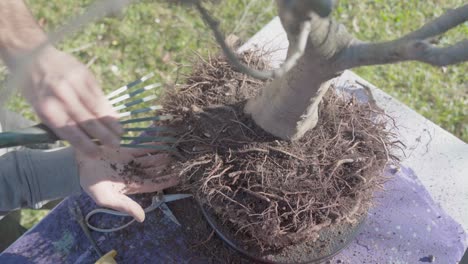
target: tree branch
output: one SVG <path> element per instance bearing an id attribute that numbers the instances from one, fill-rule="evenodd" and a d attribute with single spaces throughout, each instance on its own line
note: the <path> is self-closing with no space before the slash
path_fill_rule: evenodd
<path id="1" fill-rule="evenodd" d="M 343 70 L 366 65 L 386 64 L 404 61 L 413 60 L 422 62 L 437 66 L 443 66 L 457 64 L 468 60 L 468 40 L 461 41 L 451 46 L 443 47 L 438 47 L 429 43 L 428 39 L 441 34 L 463 23 L 468 20 L 468 4 L 467 4 L 456 9 L 448 11 L 441 16 L 429 22 L 419 29 L 393 41 L 377 43 L 369 43 L 358 41 L 357 40 L 342 52 L 337 60 L 338 70 Z"/>
<path id="2" fill-rule="evenodd" d="M 266 71 L 261 71 L 251 68 L 244 64 L 237 58 L 237 54 L 229 48 L 225 41 L 225 38 L 218 28 L 219 23 L 210 16 L 205 8 L 201 5 L 200 1 L 195 1 L 195 5 L 206 24 L 210 27 L 214 34 L 216 40 L 221 47 L 225 55 L 234 67 L 238 70 L 255 78 L 264 80 L 283 76 L 287 72 L 293 68 L 304 53 L 312 25 L 310 20 L 306 20 L 302 23 L 298 40 L 293 47 L 289 49 L 293 51 L 280 68 Z"/>
<path id="3" fill-rule="evenodd" d="M 441 16 L 429 22 L 419 29 L 404 36 L 403 39 L 411 40 L 422 40 L 430 38 L 442 34 L 455 27 L 463 23 L 468 20 L 468 4 L 467 4 L 458 8 L 449 10 Z"/>
<path id="4" fill-rule="evenodd" d="M 409 58 L 414 57 L 413 60 L 424 62 L 436 66 L 444 66 L 451 65 L 468 61 L 468 39 L 459 42 L 454 45 L 446 47 L 436 47 L 425 42 L 416 44 L 414 49 L 415 53 L 413 55 L 409 54 L 408 56 Z"/>

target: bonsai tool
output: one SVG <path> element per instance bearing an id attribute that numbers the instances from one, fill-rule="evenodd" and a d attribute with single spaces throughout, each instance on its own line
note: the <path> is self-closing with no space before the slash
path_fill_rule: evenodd
<path id="1" fill-rule="evenodd" d="M 93 248 L 100 257 L 100 259 L 95 263 L 98 264 L 115 264 L 117 263 L 114 258 L 117 254 L 116 250 L 112 250 L 105 254 L 101 251 L 97 244 L 91 235 L 89 230 L 86 224 L 81 210 L 77 202 L 73 200 L 73 202 L 69 207 L 69 211 L 70 213 L 75 219 L 77 221 L 86 237 L 91 244 Z"/>
<path id="2" fill-rule="evenodd" d="M 144 209 L 144 213 L 148 213 L 160 208 L 164 215 L 168 217 L 171 221 L 180 226 L 179 222 L 166 204 L 167 202 L 171 202 L 192 197 L 192 194 L 170 194 L 166 195 L 161 191 L 152 197 L 152 202 L 150 206 Z M 106 233 L 118 231 L 123 229 L 135 222 L 135 218 L 125 224 L 118 227 L 112 228 L 100 228 L 93 225 L 89 221 L 91 217 L 97 214 L 108 214 L 117 216 L 126 217 L 130 216 L 129 214 L 113 210 L 107 209 L 99 208 L 93 210 L 86 215 L 85 220 L 86 226 L 94 231 Z"/>
<path id="3" fill-rule="evenodd" d="M 169 128 L 161 126 L 141 127 L 135 127 L 135 124 L 146 122 L 169 120 L 173 118 L 171 116 L 159 115 L 149 117 L 129 118 L 140 114 L 161 110 L 162 106 L 158 105 L 152 106 L 148 106 L 137 109 L 133 108 L 157 98 L 155 94 L 145 96 L 145 92 L 149 91 L 161 86 L 160 84 L 153 84 L 145 86 L 141 88 L 133 89 L 135 87 L 151 78 L 155 75 L 151 73 L 120 88 L 119 88 L 107 95 L 110 102 L 119 113 L 119 119 L 124 128 L 125 133 L 139 132 L 146 136 L 136 137 L 124 133 L 120 147 L 135 148 L 149 148 L 158 150 L 173 151 L 172 147 L 165 145 L 146 145 L 142 143 L 155 142 L 174 142 L 176 138 L 168 137 L 147 136 L 153 133 L 164 132 L 170 132 Z M 0 148 L 23 146 L 32 144 L 51 143 L 61 140 L 50 128 L 43 124 L 38 124 L 31 127 L 0 133 Z M 125 102 L 130 99 L 132 101 Z"/>

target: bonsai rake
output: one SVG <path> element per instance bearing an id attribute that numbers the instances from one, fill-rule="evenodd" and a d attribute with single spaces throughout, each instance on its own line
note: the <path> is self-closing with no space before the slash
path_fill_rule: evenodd
<path id="1" fill-rule="evenodd" d="M 119 112 L 119 120 L 124 128 L 124 134 L 121 138 L 121 147 L 136 148 L 147 148 L 166 151 L 175 151 L 172 147 L 166 144 L 159 145 L 145 144 L 146 143 L 154 142 L 173 143 L 176 139 L 169 136 L 154 136 L 159 134 L 170 135 L 171 130 L 167 127 L 153 125 L 145 127 L 140 125 L 149 122 L 171 120 L 173 116 L 165 115 L 138 116 L 147 113 L 153 113 L 163 108 L 159 105 L 143 106 L 148 102 L 154 101 L 158 97 L 153 94 L 147 96 L 147 92 L 152 90 L 161 86 L 160 84 L 152 84 L 137 88 L 141 84 L 152 78 L 155 75 L 152 73 L 145 76 L 111 92 L 107 96 L 114 109 Z M 38 124 L 31 127 L 0 133 L 0 148 L 4 148 L 40 144 L 51 144 L 61 140 L 51 129 L 44 124 Z M 134 136 L 135 133 L 140 135 Z"/>

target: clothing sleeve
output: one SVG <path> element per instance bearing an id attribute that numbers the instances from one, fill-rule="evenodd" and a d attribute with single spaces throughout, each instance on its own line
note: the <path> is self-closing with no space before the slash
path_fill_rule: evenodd
<path id="1" fill-rule="evenodd" d="M 60 148 L 62 149 L 44 151 L 36 150 L 19 150 L 10 152 L 0 157 L 0 211 L 5 212 L 20 208 L 27 207 L 37 209 L 43 206 L 46 202 L 65 197 L 69 195 L 81 192 L 78 169 L 74 155 L 74 151 L 70 148 Z"/>

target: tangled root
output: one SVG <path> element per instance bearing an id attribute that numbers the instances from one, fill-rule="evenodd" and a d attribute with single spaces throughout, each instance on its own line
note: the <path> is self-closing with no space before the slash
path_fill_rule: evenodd
<path id="1" fill-rule="evenodd" d="M 381 110 L 375 109 L 369 104 L 359 103 L 356 99 L 338 95 L 331 89 L 322 101 L 320 108 L 320 119 L 316 127 L 298 141 L 289 142 L 278 139 L 259 128 L 242 110 L 247 99 L 258 94 L 266 84 L 234 71 L 223 57 L 210 58 L 199 62 L 185 83 L 167 94 L 163 102 L 167 112 L 177 117 L 170 125 L 177 131 L 179 140 L 176 145 L 183 157 L 174 167 L 181 177 L 183 190 L 192 192 L 215 212 L 217 216 L 236 232 L 243 233 L 246 240 L 254 240 L 263 249 L 278 249 L 309 239 L 316 239 L 321 229 L 330 227 L 342 221 L 354 222 L 371 207 L 373 194 L 384 183 L 383 170 L 388 163 L 397 160 L 391 151 L 396 145 L 393 134 L 386 129 L 389 119 Z M 249 52 L 241 55 L 246 64 L 262 69 L 268 66 L 256 53 Z"/>

